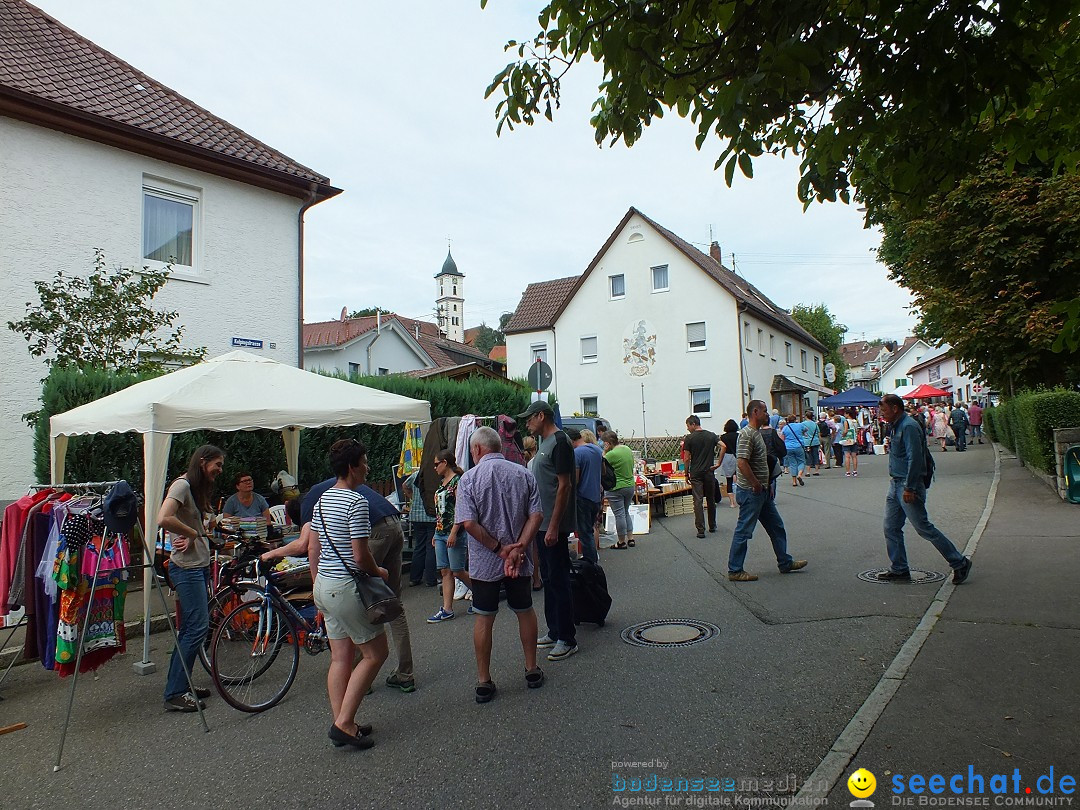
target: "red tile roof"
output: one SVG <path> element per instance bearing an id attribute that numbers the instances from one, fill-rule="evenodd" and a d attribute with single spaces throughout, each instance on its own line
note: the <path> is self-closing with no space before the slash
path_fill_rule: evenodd
<path id="1" fill-rule="evenodd" d="M 859 367 L 869 362 L 876 362 L 885 347 L 879 345 L 873 346 L 863 340 L 854 342 L 842 344 L 839 351 L 845 362 L 850 367 Z"/>
<path id="2" fill-rule="evenodd" d="M 599 262 L 632 216 L 638 215 L 749 310 L 810 346 L 824 352 L 826 348 L 791 317 L 789 313 L 776 305 L 752 284 L 725 267 L 713 257 L 704 253 L 631 206 L 582 275 L 528 285 L 514 314 L 503 333 L 507 334 L 553 328 L 554 324 L 585 279 Z"/>
<path id="3" fill-rule="evenodd" d="M 160 83 L 23 0 L 0 0 L 0 97 L 5 103 L 0 109 L 22 116 L 33 109 L 54 119 L 58 111 L 67 117 L 80 119 L 81 125 L 125 130 L 127 134 L 155 140 L 170 139 L 176 147 L 189 147 L 219 160 L 277 175 L 297 186 L 316 184 L 323 198 L 340 192 L 329 185 L 329 179 L 265 144 Z"/>
<path id="4" fill-rule="evenodd" d="M 408 318 L 392 313 L 385 313 L 380 317 L 384 326 L 391 320 L 397 321 L 419 345 L 438 368 L 447 368 L 478 361 L 489 366 L 492 362 L 487 355 L 466 344 L 444 338 L 435 324 Z M 304 349 L 340 347 L 375 328 L 377 324 L 377 316 L 367 316 L 358 318 L 303 324 Z M 505 359 L 497 362 L 505 363 Z"/>
<path id="5" fill-rule="evenodd" d="M 552 328 L 558 316 L 574 290 L 581 276 L 570 277 L 529 284 L 524 292 L 516 310 L 503 331 L 507 334 Z"/>
<path id="6" fill-rule="evenodd" d="M 507 352 L 507 348 L 504 343 L 503 345 L 497 345 L 492 348 L 488 355 L 489 358 L 504 363 L 506 362 Z"/>

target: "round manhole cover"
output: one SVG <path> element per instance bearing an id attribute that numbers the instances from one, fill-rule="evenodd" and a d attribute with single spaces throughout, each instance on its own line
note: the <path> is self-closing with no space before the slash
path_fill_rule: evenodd
<path id="1" fill-rule="evenodd" d="M 715 625 L 697 620 L 680 618 L 654 620 L 638 624 L 624 629 L 620 637 L 627 643 L 635 646 L 668 648 L 685 647 L 705 641 L 712 638 L 720 633 L 720 628 Z"/>
<path id="2" fill-rule="evenodd" d="M 911 577 L 910 582 L 903 580 L 890 580 L 880 579 L 881 575 L 891 570 L 884 568 L 865 571 L 858 574 L 859 579 L 867 582 L 883 584 L 928 584 L 942 582 L 947 577 L 944 573 L 933 571 L 927 571 L 913 568 L 909 569 Z"/>

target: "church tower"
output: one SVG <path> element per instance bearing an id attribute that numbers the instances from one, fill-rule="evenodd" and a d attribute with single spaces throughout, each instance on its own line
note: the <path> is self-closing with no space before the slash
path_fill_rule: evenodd
<path id="1" fill-rule="evenodd" d="M 464 342 L 464 320 L 463 305 L 464 301 L 463 284 L 464 277 L 458 268 L 448 248 L 448 254 L 440 272 L 435 277 L 437 284 L 437 301 L 438 321 L 440 329 L 447 338 L 459 342 Z"/>

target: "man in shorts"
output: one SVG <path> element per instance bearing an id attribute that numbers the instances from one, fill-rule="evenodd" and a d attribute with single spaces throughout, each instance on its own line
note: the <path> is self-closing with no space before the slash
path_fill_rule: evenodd
<path id="1" fill-rule="evenodd" d="M 469 574 L 473 584 L 474 644 L 477 666 L 476 702 L 485 704 L 493 698 L 496 688 L 490 677 L 490 665 L 493 626 L 498 609 L 500 589 L 505 587 L 507 604 L 517 616 L 525 663 L 525 680 L 528 688 L 538 688 L 544 684 L 544 674 L 537 664 L 537 618 L 532 606 L 532 563 L 527 551 L 544 518 L 536 480 L 526 468 L 503 457 L 501 439 L 495 430 L 482 426 L 471 435 L 469 445 L 474 465 L 461 478 L 458 485 L 455 518 L 468 534 Z"/>

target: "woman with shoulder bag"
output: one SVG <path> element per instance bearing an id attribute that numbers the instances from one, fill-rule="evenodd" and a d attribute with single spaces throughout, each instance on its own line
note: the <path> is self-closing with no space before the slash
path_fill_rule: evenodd
<path id="1" fill-rule="evenodd" d="M 331 653 L 331 662 L 327 677 L 327 689 L 334 720 L 327 735 L 336 747 L 347 745 L 366 750 L 373 745 L 370 725 L 358 725 L 355 718 L 361 703 L 388 655 L 388 647 L 383 625 L 371 623 L 357 592 L 357 574 L 388 579 L 388 570 L 377 565 L 368 547 L 370 528 L 367 500 L 354 490 L 366 480 L 367 466 L 366 447 L 353 438 L 335 442 L 330 449 L 330 465 L 337 478 L 335 485 L 326 491 L 315 506 L 311 523 L 312 535 L 309 550 L 309 561 L 314 580 L 314 601 L 324 617 Z M 355 666 L 357 646 L 363 657 Z"/>
<path id="2" fill-rule="evenodd" d="M 849 416 L 844 422 L 840 441 L 842 448 L 846 477 L 857 477 L 858 457 L 856 444 L 857 440 L 858 426 L 854 418 Z"/>

